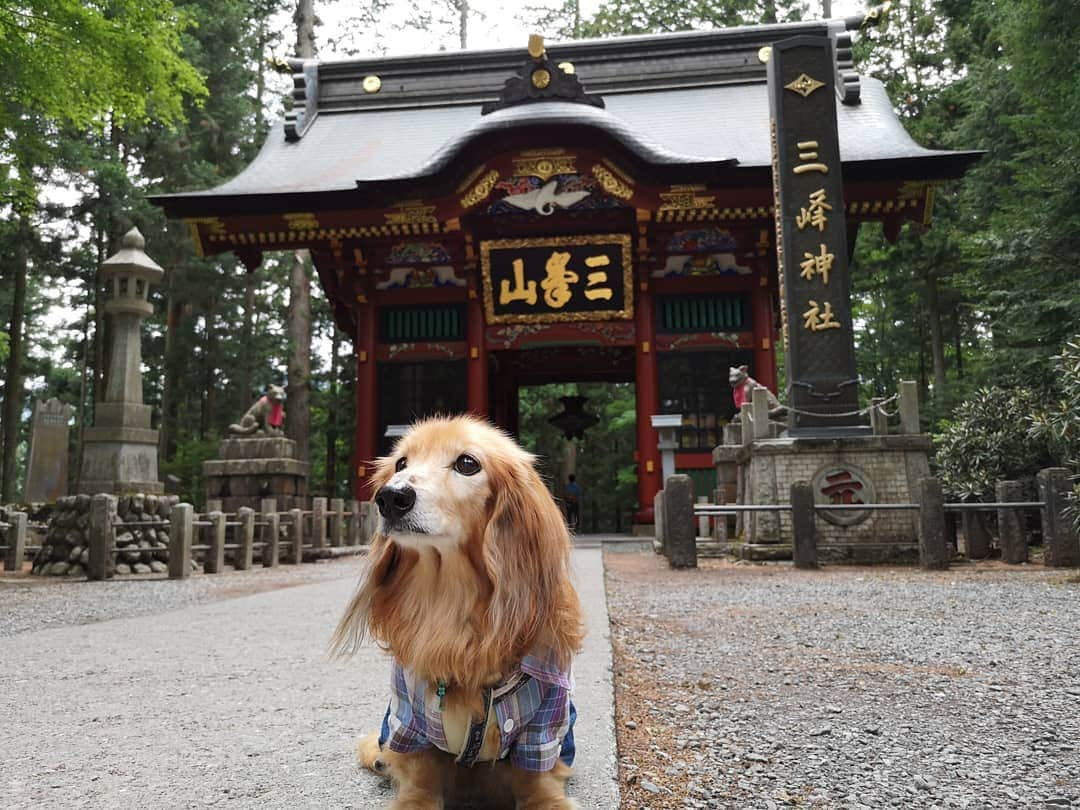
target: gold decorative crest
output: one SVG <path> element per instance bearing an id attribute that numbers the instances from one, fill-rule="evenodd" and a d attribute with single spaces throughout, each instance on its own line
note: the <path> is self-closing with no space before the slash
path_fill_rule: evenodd
<path id="1" fill-rule="evenodd" d="M 470 208 L 476 205 L 485 199 L 492 191 L 500 176 L 498 171 L 493 169 L 486 174 L 468 193 L 461 198 L 461 204 L 463 208 Z"/>
<path id="2" fill-rule="evenodd" d="M 423 223 L 435 223 L 439 220 L 433 215 L 437 207 L 433 205 L 426 205 L 420 200 L 401 201 L 394 207 L 398 210 L 383 214 L 388 225 L 407 225 Z"/>
<path id="3" fill-rule="evenodd" d="M 715 200 L 715 195 L 709 196 L 702 196 L 697 193 L 704 190 L 704 186 L 682 185 L 675 185 L 670 187 L 670 191 L 659 193 L 661 203 L 658 207 L 657 211 L 682 210 L 688 210 L 711 207 Z"/>
<path id="4" fill-rule="evenodd" d="M 784 87 L 806 98 L 818 89 L 825 86 L 824 83 L 813 78 L 803 73 Z"/>
<path id="5" fill-rule="evenodd" d="M 543 150 L 522 152 L 520 156 L 513 159 L 514 172 L 515 176 L 534 176 L 545 182 L 555 174 L 576 174 L 576 156 L 560 150 Z"/>
<path id="6" fill-rule="evenodd" d="M 634 192 L 632 188 L 617 177 L 608 168 L 603 165 L 598 163 L 593 166 L 592 172 L 604 191 L 612 196 L 625 200 L 630 200 Z"/>
<path id="7" fill-rule="evenodd" d="M 551 80 L 551 76 L 550 72 L 542 68 L 534 71 L 531 75 L 531 80 L 534 87 L 541 90 L 547 88 L 550 84 Z"/>
<path id="8" fill-rule="evenodd" d="M 362 84 L 364 92 L 368 94 L 373 94 L 379 92 L 382 83 L 380 77 L 376 75 L 369 75 L 364 77 Z"/>
<path id="9" fill-rule="evenodd" d="M 309 212 L 299 212 L 283 214 L 284 219 L 290 232 L 312 230 L 317 230 L 320 226 L 318 221 L 314 214 Z"/>

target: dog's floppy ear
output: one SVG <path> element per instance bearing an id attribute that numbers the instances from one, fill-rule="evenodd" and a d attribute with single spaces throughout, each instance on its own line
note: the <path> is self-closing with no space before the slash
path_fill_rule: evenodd
<path id="1" fill-rule="evenodd" d="M 336 628 L 330 642 L 330 654 L 337 656 L 345 656 L 356 652 L 371 631 L 378 637 L 377 628 L 372 627 L 372 613 L 377 593 L 399 570 L 405 562 L 407 555 L 384 535 L 377 532 L 374 537 L 366 559 L 358 588 Z M 372 492 L 377 493 L 393 476 L 392 457 L 380 457 L 376 462 L 372 482 Z"/>
<path id="2" fill-rule="evenodd" d="M 492 638 L 505 647 L 503 651 L 507 656 L 521 656 L 538 644 L 549 648 L 563 665 L 568 665 L 573 653 L 579 649 L 583 637 L 579 602 L 571 584 L 569 565 L 570 538 L 560 512 L 536 471 L 528 454 L 521 452 L 513 457 L 489 459 L 488 468 L 493 490 L 491 513 L 484 531 L 483 546 L 484 563 L 494 588 L 489 610 Z"/>

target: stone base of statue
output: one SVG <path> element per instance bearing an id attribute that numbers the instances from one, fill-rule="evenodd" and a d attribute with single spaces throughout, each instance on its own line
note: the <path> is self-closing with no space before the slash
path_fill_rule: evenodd
<path id="1" fill-rule="evenodd" d="M 78 494 L 110 493 L 115 494 L 135 493 L 158 494 L 165 492 L 163 485 L 158 479 L 158 431 L 151 428 L 151 406 L 127 402 L 96 402 L 95 407 L 95 425 L 84 429 Z"/>
<path id="2" fill-rule="evenodd" d="M 224 512 L 234 512 L 242 506 L 258 510 L 262 499 L 275 498 L 278 511 L 310 508 L 307 484 L 310 464 L 297 460 L 295 441 L 279 436 L 258 434 L 250 437 L 233 436 L 222 440 L 219 446 L 219 458 L 204 462 L 203 467 L 207 499 L 219 501 Z"/>
<path id="3" fill-rule="evenodd" d="M 930 476 L 928 457 L 930 438 L 925 434 L 844 436 L 825 439 L 810 438 L 768 437 L 742 442 L 739 427 L 725 433 L 725 441 L 736 440 L 713 450 L 719 485 L 734 484 L 734 497 L 725 500 L 742 504 L 789 504 L 792 483 L 810 481 L 816 504 L 909 504 L 919 502 L 919 480 Z M 818 510 L 816 524 L 819 561 L 824 562 L 864 564 L 918 562 L 918 510 Z M 791 511 L 739 513 L 732 541 L 724 543 L 724 551 L 749 560 L 790 559 L 793 539 Z"/>

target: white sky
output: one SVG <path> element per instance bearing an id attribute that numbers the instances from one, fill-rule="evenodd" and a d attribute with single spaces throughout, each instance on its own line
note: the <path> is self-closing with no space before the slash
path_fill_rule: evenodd
<path id="1" fill-rule="evenodd" d="M 352 52 L 359 56 L 402 55 L 429 53 L 440 50 L 458 50 L 459 44 L 456 33 L 410 29 L 405 24 L 410 16 L 415 16 L 414 9 L 429 10 L 436 16 L 448 16 L 444 2 L 392 0 L 373 28 L 362 30 L 353 20 L 356 4 L 346 0 L 315 0 L 315 10 L 321 24 L 315 32 L 320 59 L 350 58 Z M 549 32 L 535 31 L 529 21 L 541 15 L 542 11 L 527 11 L 560 7 L 560 0 L 527 0 L 518 7 L 509 7 L 501 0 L 471 0 L 472 15 L 469 22 L 468 49 L 520 47 L 524 50 L 529 33 L 541 33 L 550 41 L 556 40 Z M 839 18 L 855 14 L 875 3 L 862 0 L 832 0 L 832 17 Z M 295 40 L 291 19 L 285 17 L 280 24 L 283 40 L 278 55 L 285 56 L 291 49 Z M 601 0 L 580 0 L 580 12 L 583 19 L 591 18 L 601 5 Z M 822 8 L 821 0 L 806 0 L 809 6 L 809 17 L 820 17 Z"/>

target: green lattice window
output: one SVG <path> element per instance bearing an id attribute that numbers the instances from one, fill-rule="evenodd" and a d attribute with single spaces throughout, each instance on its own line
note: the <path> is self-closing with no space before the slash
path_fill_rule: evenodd
<path id="1" fill-rule="evenodd" d="M 728 294 L 688 296 L 666 296 L 658 298 L 658 331 L 683 333 L 727 331 L 744 331 L 750 328 L 747 295 L 739 293 Z"/>
<path id="2" fill-rule="evenodd" d="M 380 313 L 380 340 L 387 343 L 425 341 L 460 341 L 465 339 L 465 306 L 443 306 L 441 307 L 407 307 L 383 309 Z"/>

